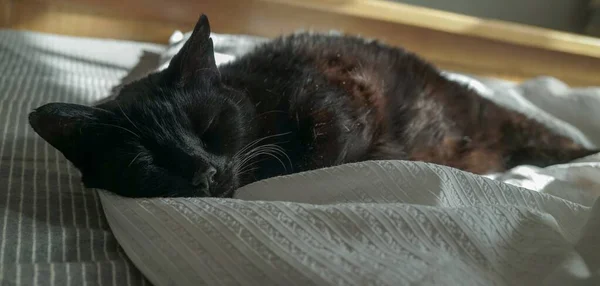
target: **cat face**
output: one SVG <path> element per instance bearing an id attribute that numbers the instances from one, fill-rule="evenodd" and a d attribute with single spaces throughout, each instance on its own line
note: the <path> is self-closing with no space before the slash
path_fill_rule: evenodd
<path id="1" fill-rule="evenodd" d="M 65 155 L 82 172 L 82 181 L 87 187 L 104 189 L 129 197 L 180 196 L 220 196 L 230 194 L 239 184 L 240 161 L 237 154 L 245 144 L 249 135 L 251 116 L 243 95 L 221 84 L 219 72 L 215 64 L 209 25 L 206 17 L 202 15 L 191 37 L 166 69 L 123 87 L 116 99 L 94 107 L 63 103 L 52 103 L 39 107 L 29 115 L 30 124 L 39 135 Z"/>

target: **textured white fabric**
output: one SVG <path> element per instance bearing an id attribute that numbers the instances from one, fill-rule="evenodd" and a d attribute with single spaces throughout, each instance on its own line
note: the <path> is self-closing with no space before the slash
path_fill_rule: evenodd
<path id="1" fill-rule="evenodd" d="M 582 232 L 586 224 L 597 224 L 600 219 L 600 204 L 596 204 L 592 215 L 589 207 L 452 169 L 429 164 L 395 161 L 384 161 L 353 164 L 259 182 L 241 189 L 235 199 L 125 199 L 104 192 L 101 196 L 108 220 L 118 240 L 137 267 L 156 285 L 413 285 L 542 285 L 574 285 L 577 279 L 598 279 L 590 275 L 599 271 L 599 227 L 588 227 L 587 232 Z M 592 239 L 581 241 L 582 234 Z"/>
<path id="2" fill-rule="evenodd" d="M 126 199 L 104 192 L 100 194 L 108 220 L 118 240 L 135 265 L 156 285 L 573 285 L 600 285 L 600 203 L 596 199 L 600 194 L 600 156 L 592 156 L 573 163 L 543 169 L 521 166 L 504 174 L 493 174 L 488 178 L 437 165 L 402 161 L 363 162 L 261 181 L 238 190 L 234 199 L 197 198 L 183 199 Z M 490 99 L 535 117 L 552 128 L 590 147 L 600 145 L 600 89 L 571 89 L 555 79 L 541 78 L 518 85 L 500 81 L 480 79 L 448 73 L 449 78 L 464 81 Z"/>

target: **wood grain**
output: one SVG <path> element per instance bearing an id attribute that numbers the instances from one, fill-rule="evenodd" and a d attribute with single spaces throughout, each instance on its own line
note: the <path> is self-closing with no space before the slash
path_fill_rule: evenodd
<path id="1" fill-rule="evenodd" d="M 595 57 L 600 57 L 600 39 L 542 28 L 507 22 L 488 19 L 484 19 L 422 7 L 387 1 L 371 0 L 307 0 L 267 0 L 271 2 L 285 3 L 294 6 L 300 6 L 318 10 L 364 18 L 376 19 L 394 23 L 403 24 L 456 34 L 494 40 L 521 45 Z"/>
<path id="2" fill-rule="evenodd" d="M 201 0 L 179 0 L 175 1 L 157 0 L 0 0 L 12 2 L 9 26 L 13 28 L 72 35 L 156 42 L 164 43 L 175 29 L 190 30 L 201 12 L 209 16 L 214 31 L 220 33 L 248 34 L 272 37 L 295 31 L 302 28 L 318 31 L 336 30 L 380 39 L 390 44 L 405 47 L 447 70 L 501 78 L 518 81 L 541 75 L 554 76 L 574 86 L 600 85 L 600 43 L 592 38 L 519 25 L 485 20 L 422 8 L 382 1 L 331 0 L 223 0 L 219 1 Z"/>
<path id="3" fill-rule="evenodd" d="M 11 5 L 11 0 L 0 0 L 0 28 L 10 27 L 9 26 L 10 21 Z"/>

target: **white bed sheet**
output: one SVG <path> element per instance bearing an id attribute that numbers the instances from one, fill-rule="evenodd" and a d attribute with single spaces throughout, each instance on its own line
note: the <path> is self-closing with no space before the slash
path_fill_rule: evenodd
<path id="1" fill-rule="evenodd" d="M 596 155 L 570 163 L 541 169 L 528 166 L 521 166 L 503 174 L 484 177 L 437 165 L 402 161 L 363 162 L 271 179 L 255 183 L 238 190 L 234 199 L 199 198 L 185 199 L 126 199 L 104 192 L 100 194 L 108 220 L 119 242 L 136 266 L 156 285 L 496 285 L 600 285 L 600 202 L 596 199 L 600 194 L 600 156 Z M 452 79 L 464 80 L 492 100 L 530 115 L 540 116 L 542 122 L 590 147 L 600 146 L 600 88 L 572 89 L 554 78 L 539 78 L 517 85 L 506 82 L 449 74 Z"/>

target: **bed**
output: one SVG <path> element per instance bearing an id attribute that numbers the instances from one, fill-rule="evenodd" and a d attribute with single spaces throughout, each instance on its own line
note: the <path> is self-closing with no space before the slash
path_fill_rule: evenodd
<path id="1" fill-rule="evenodd" d="M 505 173 L 483 177 L 436 165 L 398 161 L 383 161 L 352 164 L 259 182 L 240 189 L 233 199 L 126 199 L 98 190 L 87 190 L 80 185 L 78 173 L 59 153 L 34 134 L 27 124 L 26 113 L 33 108 L 49 101 L 63 101 L 92 104 L 104 99 L 119 85 L 165 65 L 189 34 L 175 32 L 166 44 L 157 44 L 63 36 L 11 30 L 0 30 L 0 220 L 0 285 L 279 285 L 283 284 L 316 285 L 594 285 L 600 283 L 600 202 L 600 154 L 570 163 L 541 169 L 523 165 Z M 446 76 L 471 86 L 498 103 L 536 117 L 555 130 L 589 147 L 600 146 L 600 89 L 595 87 L 573 88 L 554 77 L 538 77 L 517 83 L 448 70 Z M 265 39 L 251 36 L 214 34 L 218 62 L 231 60 Z"/>

